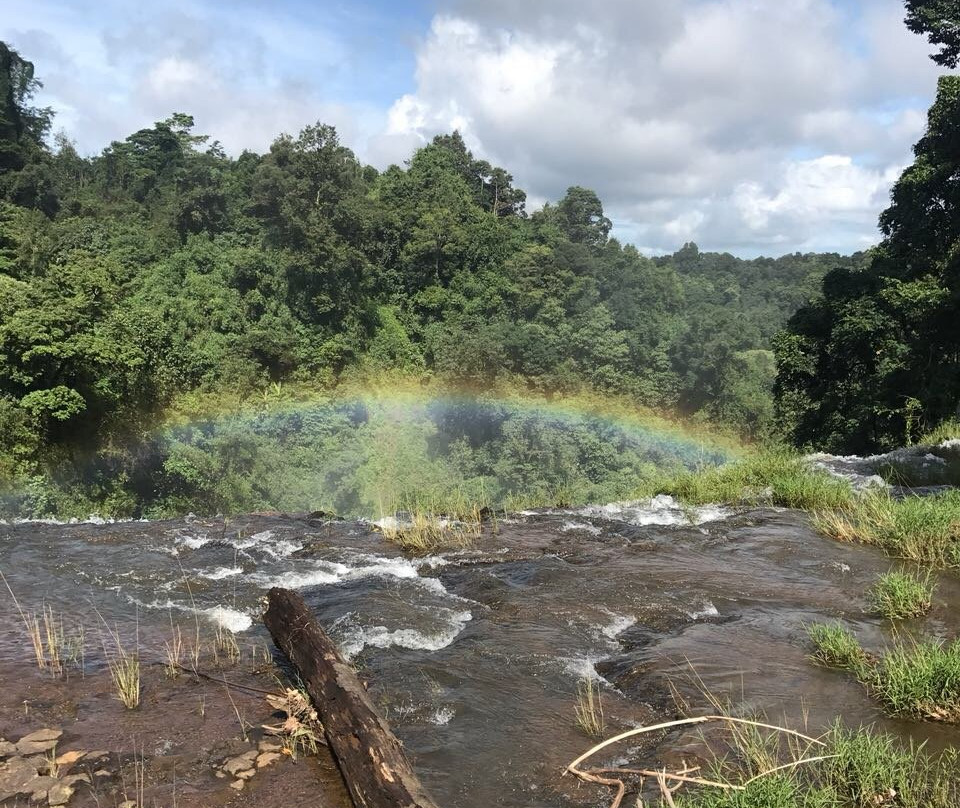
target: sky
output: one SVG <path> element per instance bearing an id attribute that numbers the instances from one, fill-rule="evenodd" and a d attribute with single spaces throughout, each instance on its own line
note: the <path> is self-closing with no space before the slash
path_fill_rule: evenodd
<path id="1" fill-rule="evenodd" d="M 911 145 L 922 135 L 941 69 L 930 60 L 927 41 L 905 30 L 902 0 L 370 0 L 335 2 L 328 0 L 174 0 L 134 4 L 124 0 L 0 0 L 0 36 L 33 62 L 44 87 L 36 101 L 56 110 L 55 124 L 87 155 L 176 111 L 193 114 L 197 132 L 218 140 L 229 153 L 267 150 L 272 139 L 318 121 L 333 124 L 359 158 L 380 168 L 403 161 L 436 134 L 459 129 L 475 155 L 507 169 L 528 193 L 528 211 L 561 197 L 570 185 L 594 188 L 614 223 L 614 235 L 650 254 L 672 252 L 688 241 L 745 257 L 816 251 L 854 252 L 878 242 L 877 217 L 888 203 L 890 187 L 911 159 Z"/>

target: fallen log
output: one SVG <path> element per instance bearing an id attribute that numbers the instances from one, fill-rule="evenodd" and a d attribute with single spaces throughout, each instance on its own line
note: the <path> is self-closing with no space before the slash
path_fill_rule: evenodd
<path id="1" fill-rule="evenodd" d="M 401 744 L 377 710 L 352 667 L 344 659 L 299 595 L 289 590 L 274 587 L 268 594 L 268 606 L 264 621 L 276 644 L 297 670 L 314 704 L 324 728 L 326 737 L 356 808 L 438 808 L 422 786 L 404 752 Z"/>

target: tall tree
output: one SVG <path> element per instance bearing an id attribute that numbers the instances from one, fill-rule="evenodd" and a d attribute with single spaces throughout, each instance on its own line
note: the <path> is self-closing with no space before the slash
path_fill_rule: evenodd
<path id="1" fill-rule="evenodd" d="M 912 32 L 926 35 L 931 43 L 940 47 L 939 52 L 930 56 L 937 64 L 954 69 L 960 61 L 960 4 L 955 0 L 906 0 L 907 15 L 905 21 L 908 27 Z"/>

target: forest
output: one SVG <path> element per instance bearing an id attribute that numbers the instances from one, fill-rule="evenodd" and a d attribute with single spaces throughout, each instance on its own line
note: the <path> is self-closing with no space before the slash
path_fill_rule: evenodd
<path id="1" fill-rule="evenodd" d="M 279 134 L 266 154 L 229 155 L 180 111 L 85 158 L 55 126 L 52 111 L 33 104 L 41 82 L 27 56 L 0 42 L 0 488 L 8 508 L 38 515 L 64 509 L 63 490 L 87 491 L 83 504 L 134 514 L 163 498 L 184 507 L 200 498 L 211 509 L 271 504 L 269 497 L 199 497 L 196 481 L 210 447 L 190 437 L 157 438 L 157 430 L 202 399 L 209 411 L 219 400 L 258 406 L 296 391 L 330 392 L 343 382 L 394 376 L 476 393 L 504 388 L 548 399 L 585 393 L 617 398 L 755 443 L 784 441 L 803 449 L 866 451 L 906 444 L 956 412 L 960 393 L 960 333 L 955 325 L 960 304 L 960 178 L 960 77 L 944 76 L 914 163 L 901 177 L 880 223 L 884 239 L 878 248 L 857 255 L 801 254 L 746 260 L 684 244 L 674 254 L 651 258 L 610 236 L 612 225 L 596 192 L 573 185 L 562 198 L 531 212 L 508 170 L 474 157 L 457 131 L 441 136 L 382 172 L 361 163 L 332 127 L 319 122 L 294 135 Z"/>

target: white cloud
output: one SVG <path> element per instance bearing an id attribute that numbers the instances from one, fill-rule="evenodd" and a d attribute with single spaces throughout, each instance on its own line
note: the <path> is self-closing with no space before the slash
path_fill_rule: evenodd
<path id="1" fill-rule="evenodd" d="M 683 239 L 696 239 L 702 246 L 753 254 L 766 250 L 857 249 L 876 234 L 876 218 L 925 121 L 925 109 L 934 93 L 937 68 L 926 58 L 927 44 L 904 29 L 900 0 L 863 0 L 858 9 L 821 0 L 656 0 L 642 3 L 612 0 L 587 8 L 570 0 L 462 0 L 436 16 L 418 52 L 417 90 L 398 100 L 390 114 L 390 132 L 398 146 L 460 126 L 468 143 L 486 158 L 506 166 L 533 195 L 557 199 L 569 185 L 582 184 L 598 190 L 616 224 L 615 233 L 658 250 L 675 249 Z"/>
<path id="2" fill-rule="evenodd" d="M 278 3 L 268 11 L 253 0 L 228 7 L 209 0 L 180 0 L 134 7 L 119 0 L 35 0 L 5 8 L 0 34 L 36 62 L 47 89 L 40 100 L 57 108 L 57 121 L 87 154 L 177 110 L 194 114 L 198 130 L 220 140 L 229 151 L 265 150 L 275 135 L 320 120 L 337 125 L 344 142 L 378 167 L 403 160 L 433 135 L 459 128 L 475 152 L 511 171 L 531 201 L 559 198 L 570 184 L 595 188 L 604 201 L 618 236 L 658 251 L 674 250 L 684 239 L 746 255 L 773 251 L 859 248 L 877 237 L 876 220 L 892 182 L 922 130 L 938 72 L 925 41 L 904 29 L 902 0 L 597 0 L 436 0 L 437 12 L 419 38 L 410 40 L 416 50 L 415 75 L 394 75 L 398 63 L 361 23 L 370 7 Z M 407 35 L 399 20 L 385 35 L 399 41 Z M 346 20 L 357 30 L 335 29 L 333 19 Z"/>

